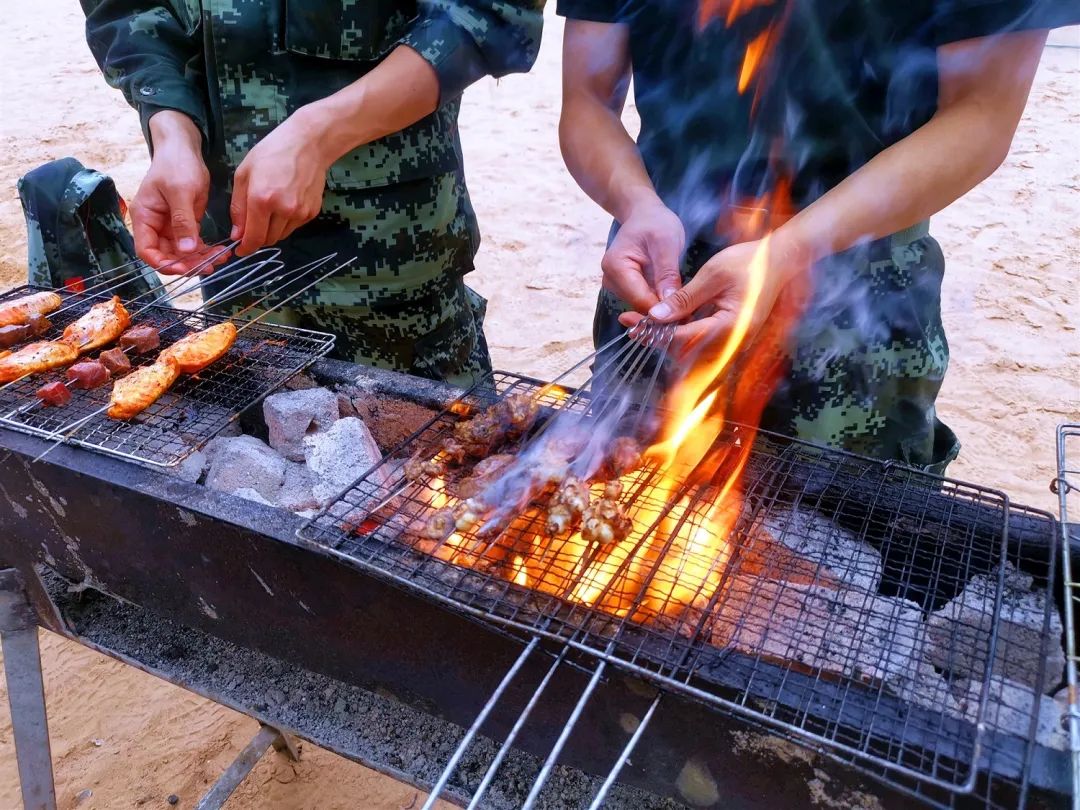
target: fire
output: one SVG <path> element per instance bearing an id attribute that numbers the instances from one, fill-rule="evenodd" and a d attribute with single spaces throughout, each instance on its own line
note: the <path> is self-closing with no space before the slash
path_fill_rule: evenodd
<path id="1" fill-rule="evenodd" d="M 776 30 L 776 26 L 770 26 L 761 33 L 752 39 L 747 45 L 744 55 L 737 83 L 738 93 L 743 94 L 748 89 L 762 67 L 766 57 L 770 53 Z"/>

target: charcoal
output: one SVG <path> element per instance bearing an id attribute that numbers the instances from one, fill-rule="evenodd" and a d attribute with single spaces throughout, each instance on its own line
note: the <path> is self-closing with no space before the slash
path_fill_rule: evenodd
<path id="1" fill-rule="evenodd" d="M 340 491 L 356 480 L 370 468 L 381 460 L 381 453 L 370 432 L 362 420 L 355 418 L 338 419 L 327 431 L 306 437 L 304 443 L 308 468 L 320 478 L 314 487 L 314 495 L 321 505 L 337 496 Z M 385 474 L 380 471 L 376 474 L 381 480 Z M 334 408 L 338 407 L 335 398 L 333 398 Z"/>
<path id="2" fill-rule="evenodd" d="M 206 453 L 210 461 L 205 484 L 212 489 L 232 494 L 241 489 L 255 490 L 267 503 L 272 503 L 280 491 L 285 475 L 285 461 L 270 448 L 254 437 L 240 436 L 213 440 L 208 446 Z"/>
<path id="3" fill-rule="evenodd" d="M 1068 750 L 1068 735 L 1062 722 L 1063 716 L 1062 706 L 1053 698 L 1035 693 L 1030 686 L 996 675 L 991 675 L 984 718 L 988 728 L 1024 737 L 1029 733 L 1034 700 L 1038 699 L 1038 715 L 1035 740 L 1041 745 L 1063 751 Z M 954 685 L 962 717 L 972 723 L 976 722 L 983 684 L 980 679 L 963 679 Z"/>
<path id="4" fill-rule="evenodd" d="M 339 418 L 338 396 L 326 388 L 311 388 L 274 394 L 266 398 L 263 405 L 263 415 L 269 431 L 269 445 L 293 462 L 305 461 L 304 438 L 328 430 Z"/>
<path id="5" fill-rule="evenodd" d="M 244 487 L 231 492 L 232 495 L 259 503 L 268 506 L 275 506 L 272 502 L 268 500 L 258 491 L 249 487 Z"/>
<path id="6" fill-rule="evenodd" d="M 932 669 L 921 657 L 924 628 L 918 606 L 906 600 L 875 595 L 851 588 L 840 589 L 767 580 L 754 577 L 734 577 L 720 599 L 710 628 L 713 646 L 733 649 L 786 666 L 795 665 L 809 670 L 886 686 L 894 693 L 925 704 L 934 693 L 944 699 L 948 693 L 929 679 Z"/>
<path id="7" fill-rule="evenodd" d="M 871 592 L 876 592 L 881 582 L 882 564 L 879 553 L 872 547 L 818 513 L 804 510 L 781 510 L 770 513 L 762 522 L 763 528 L 776 540 L 811 563 L 819 566 L 842 583 Z"/>
<path id="8" fill-rule="evenodd" d="M 1063 676 L 1065 660 L 1060 641 L 1062 626 L 1056 608 L 1050 607 L 1049 639 L 1044 639 L 1048 649 L 1043 652 L 1044 638 L 1043 629 L 1047 606 L 1045 590 L 1031 590 L 1032 578 L 1005 562 L 1007 567 L 1005 587 L 1003 592 L 995 659 L 992 668 L 994 674 L 1043 693 L 1057 686 Z M 959 678 L 982 679 L 986 670 L 993 623 L 994 598 L 997 584 L 996 575 L 978 575 L 973 577 L 961 593 L 930 616 L 928 623 L 928 657 L 933 664 Z"/>
<path id="9" fill-rule="evenodd" d="M 313 489 L 318 481 L 318 477 L 304 465 L 292 462 L 287 462 L 284 480 L 283 484 L 276 500 L 277 505 L 294 512 L 300 512 L 317 508 L 319 504 L 314 495 Z"/>
<path id="10" fill-rule="evenodd" d="M 177 465 L 167 469 L 170 473 L 181 480 L 191 483 L 197 483 L 202 476 L 207 464 L 207 459 L 206 454 L 200 451 L 195 451 Z"/>

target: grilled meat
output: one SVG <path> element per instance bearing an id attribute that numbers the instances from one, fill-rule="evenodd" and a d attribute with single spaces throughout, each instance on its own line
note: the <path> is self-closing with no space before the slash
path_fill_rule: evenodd
<path id="1" fill-rule="evenodd" d="M 131 363 L 125 352 L 122 348 L 113 348 L 100 353 L 97 360 L 104 365 L 113 376 L 121 376 L 127 373 L 131 370 Z"/>
<path id="2" fill-rule="evenodd" d="M 27 323 L 0 327 L 0 348 L 8 348 L 22 342 L 42 335 L 51 327 L 51 323 L 45 316 L 34 313 L 30 316 Z"/>
<path id="3" fill-rule="evenodd" d="M 76 361 L 80 351 L 72 344 L 64 341 L 32 342 L 0 359 L 0 384 L 7 383 L 35 373 L 68 365 Z"/>
<path id="4" fill-rule="evenodd" d="M 509 434 L 515 438 L 525 434 L 532 428 L 538 417 L 540 410 L 540 403 L 534 397 L 527 393 L 518 393 L 508 397 L 501 403 L 504 414 L 509 423 Z"/>
<path id="5" fill-rule="evenodd" d="M 111 379 L 111 374 L 108 368 L 102 362 L 90 360 L 76 363 L 68 368 L 66 375 L 67 379 L 72 382 L 72 387 L 84 390 L 100 387 Z"/>
<path id="6" fill-rule="evenodd" d="M 61 296 L 53 292 L 38 292 L 6 302 L 0 303 L 0 327 L 12 325 L 23 325 L 28 324 L 33 316 L 43 316 L 60 308 L 63 302 Z"/>
<path id="7" fill-rule="evenodd" d="M 476 464 L 470 475 L 457 483 L 454 487 L 454 491 L 457 496 L 463 498 L 470 498 L 480 495 L 499 479 L 506 470 L 515 460 L 515 456 L 508 454 L 498 454 L 487 457 Z"/>
<path id="8" fill-rule="evenodd" d="M 157 349 L 160 345 L 159 330 L 153 326 L 145 325 L 138 325 L 127 330 L 120 336 L 119 343 L 120 348 L 133 351 L 138 354 L 144 354 Z"/>
<path id="9" fill-rule="evenodd" d="M 466 532 L 474 528 L 479 524 L 488 508 L 484 503 L 475 498 L 468 498 L 451 507 L 444 507 L 434 512 L 425 522 L 422 533 L 425 538 L 441 541 L 445 539 L 456 531 Z"/>
<path id="10" fill-rule="evenodd" d="M 168 357 L 175 360 L 181 372 L 185 374 L 195 374 L 219 359 L 230 349 L 235 341 L 237 333 L 236 327 L 232 322 L 226 321 L 185 336 L 161 352 L 160 358 Z"/>
<path id="11" fill-rule="evenodd" d="M 603 547 L 613 545 L 627 539 L 633 527 L 632 521 L 626 514 L 618 500 L 621 495 L 621 485 L 615 481 L 606 484 L 602 497 L 596 500 L 585 509 L 582 515 L 581 537 L 588 543 Z"/>
<path id="12" fill-rule="evenodd" d="M 61 382 L 56 381 L 47 384 L 38 389 L 35 395 L 39 399 L 47 406 L 62 407 L 69 403 L 72 397 L 71 393 L 68 387 Z"/>
<path id="13" fill-rule="evenodd" d="M 179 364 L 175 358 L 163 354 L 155 363 L 137 369 L 115 382 L 110 398 L 110 405 L 107 412 L 111 418 L 122 420 L 131 419 L 151 405 L 167 391 L 180 375 Z"/>
<path id="14" fill-rule="evenodd" d="M 415 455 L 404 463 L 403 469 L 405 477 L 412 481 L 417 481 L 427 477 L 442 477 L 447 471 L 447 466 L 441 453 L 434 458 L 425 459 L 419 454 Z"/>
<path id="15" fill-rule="evenodd" d="M 548 534 L 552 536 L 559 536 L 568 532 L 579 524 L 584 513 L 591 504 L 591 494 L 588 484 L 572 476 L 567 476 L 556 489 L 549 503 L 546 526 Z"/>
<path id="16" fill-rule="evenodd" d="M 117 296 L 113 296 L 109 301 L 101 302 L 93 305 L 90 310 L 65 329 L 61 340 L 73 344 L 82 354 L 114 342 L 130 324 L 130 315 Z"/>
<path id="17" fill-rule="evenodd" d="M 617 479 L 635 470 L 640 466 L 642 459 L 642 448 L 636 440 L 630 437 L 625 436 L 614 439 L 605 456 L 604 462 L 597 477 L 610 480 Z"/>

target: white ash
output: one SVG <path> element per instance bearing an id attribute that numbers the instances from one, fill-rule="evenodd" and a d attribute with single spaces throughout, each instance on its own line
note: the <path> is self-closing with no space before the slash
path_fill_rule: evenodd
<path id="1" fill-rule="evenodd" d="M 263 405 L 263 416 L 269 431 L 268 444 L 291 461 L 300 462 L 305 460 L 305 438 L 330 429 L 339 419 L 339 407 L 337 394 L 325 388 L 311 388 L 299 390 L 281 392 L 267 397 Z"/>
<path id="2" fill-rule="evenodd" d="M 338 496 L 341 491 L 381 460 L 381 451 L 364 422 L 358 418 L 346 418 L 337 420 L 328 431 L 304 438 L 306 464 L 319 478 L 313 489 L 316 499 L 324 505 Z M 380 484 L 384 482 L 385 473 L 376 471 L 373 483 Z"/>
<path id="3" fill-rule="evenodd" d="M 244 487 L 234 491 L 231 494 L 237 497 L 256 502 L 268 506 L 276 506 L 273 502 L 267 499 L 258 491 L 249 487 Z"/>
<path id="4" fill-rule="evenodd" d="M 276 505 L 287 510 L 299 513 L 309 510 L 316 510 L 320 505 L 314 494 L 314 488 L 318 480 L 318 476 L 302 463 L 288 462 L 286 468 L 284 481 L 276 501 Z"/>
<path id="5" fill-rule="evenodd" d="M 207 463 L 206 455 L 201 451 L 195 451 L 176 466 L 168 469 L 169 473 L 184 481 L 191 483 L 198 483 L 201 479 Z"/>
<path id="6" fill-rule="evenodd" d="M 1024 738 L 1028 736 L 1035 700 L 1039 700 L 1035 738 L 1038 744 L 1063 751 L 1068 750 L 1068 738 L 1062 706 L 1053 698 L 1041 694 L 1036 695 L 1030 686 L 993 674 L 990 679 L 984 720 L 990 728 L 998 729 Z M 959 680 L 954 686 L 961 717 L 971 723 L 976 723 L 983 685 L 979 678 Z"/>
<path id="7" fill-rule="evenodd" d="M 771 536 L 805 559 L 819 565 L 842 583 L 875 593 L 881 583 L 882 563 L 879 553 L 872 547 L 824 516 L 809 510 L 777 510 L 763 519 L 762 526 Z"/>
<path id="8" fill-rule="evenodd" d="M 1044 642 L 1043 629 L 1047 606 L 1047 592 L 1043 589 L 1031 590 L 1033 578 L 1006 562 L 1006 579 L 1002 597 L 996 652 L 991 671 L 1002 678 L 1021 683 L 1041 693 L 1054 689 L 1063 677 L 1065 661 L 1064 653 L 1058 640 L 1063 632 L 1058 611 L 1050 606 L 1049 638 L 1045 657 L 1039 654 Z M 976 575 L 959 594 L 930 616 L 928 623 L 928 656 L 933 664 L 957 677 L 969 677 L 978 680 L 984 676 L 988 660 L 990 640 L 994 625 L 993 609 L 997 583 L 996 575 Z"/>
<path id="9" fill-rule="evenodd" d="M 252 436 L 242 436 L 234 438 L 217 439 L 208 446 L 207 455 L 211 462 L 206 477 L 206 487 L 233 495 L 240 489 L 252 489 L 259 493 L 261 497 L 271 503 L 278 495 L 285 477 L 285 461 L 268 446 Z"/>

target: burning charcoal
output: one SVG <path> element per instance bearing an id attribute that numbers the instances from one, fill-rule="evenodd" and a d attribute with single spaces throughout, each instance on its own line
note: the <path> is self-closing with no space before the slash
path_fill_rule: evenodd
<path id="1" fill-rule="evenodd" d="M 1062 625 L 1057 610 L 1050 605 L 1048 648 L 1043 654 L 1043 629 L 1047 606 L 1047 593 L 1043 590 L 1031 590 L 1032 578 L 1006 562 L 1006 580 L 1002 599 L 995 660 L 992 668 L 993 674 L 1020 683 L 1041 693 L 1056 686 L 1063 676 L 1065 659 L 1061 645 Z M 994 599 L 997 581 L 996 574 L 974 576 L 960 594 L 930 616 L 928 623 L 928 655 L 934 664 L 956 676 L 980 678 L 985 670 L 993 624 Z M 1015 650 L 1028 650 L 1029 655 L 1016 655 Z M 1040 667 L 1045 668 L 1040 681 L 1039 674 Z"/>
<path id="2" fill-rule="evenodd" d="M 337 395 L 325 388 L 311 388 L 301 390 L 280 392 L 267 397 L 263 405 L 263 415 L 269 431 L 269 445 L 293 462 L 303 461 L 305 457 L 304 438 L 329 429 L 341 417 Z"/>
<path id="3" fill-rule="evenodd" d="M 119 348 L 113 348 L 99 353 L 98 359 L 110 372 L 114 376 L 121 376 L 127 373 L 131 370 L 131 363 L 124 350 Z"/>
<path id="4" fill-rule="evenodd" d="M 69 403 L 72 396 L 68 387 L 61 382 L 57 381 L 45 385 L 38 389 L 36 393 L 36 397 L 41 400 L 43 404 L 56 407 L 61 407 Z"/>
<path id="5" fill-rule="evenodd" d="M 327 431 L 304 438 L 307 467 L 320 478 L 314 487 L 314 494 L 317 500 L 323 504 L 336 497 L 340 491 L 359 478 L 381 461 L 381 452 L 363 421 L 356 418 L 338 419 Z M 385 486 L 387 471 L 385 467 L 380 467 L 369 475 L 369 483 L 379 486 Z"/>
<path id="6" fill-rule="evenodd" d="M 303 464 L 288 462 L 283 484 L 276 500 L 277 505 L 290 511 L 299 512 L 318 508 L 319 504 L 314 494 L 314 487 L 318 481 L 318 477 Z"/>
<path id="7" fill-rule="evenodd" d="M 233 438 L 216 439 L 207 446 L 207 454 L 210 464 L 206 479 L 206 487 L 231 494 L 243 488 L 256 490 L 265 501 L 270 502 L 279 494 L 285 475 L 285 461 L 270 448 L 252 436 L 241 436 Z"/>
<path id="8" fill-rule="evenodd" d="M 1051 697 L 1036 694 L 1029 686 L 995 675 L 991 675 L 984 718 L 989 729 L 1027 736 L 1034 707 L 1034 700 L 1038 699 L 1038 717 L 1036 731 L 1036 741 L 1041 745 L 1062 751 L 1068 751 L 1068 734 L 1062 724 L 1063 708 Z M 983 683 L 980 678 L 958 681 L 954 686 L 960 709 L 959 716 L 973 723 L 977 721 Z"/>
<path id="9" fill-rule="evenodd" d="M 770 536 L 814 565 L 819 566 L 842 583 L 876 593 L 882 576 L 882 561 L 877 551 L 825 517 L 815 512 L 797 509 L 775 511 L 765 517 L 761 525 Z"/>
<path id="10" fill-rule="evenodd" d="M 590 506 L 591 496 L 589 485 L 570 475 L 556 490 L 549 505 L 546 527 L 547 533 L 552 536 L 560 536 L 566 534 L 580 523 L 582 516 Z"/>

